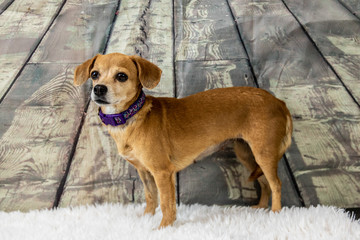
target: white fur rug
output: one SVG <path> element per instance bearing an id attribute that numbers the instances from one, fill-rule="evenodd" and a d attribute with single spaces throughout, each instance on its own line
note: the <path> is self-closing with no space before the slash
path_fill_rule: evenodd
<path id="1" fill-rule="evenodd" d="M 93 239 L 100 240 L 111 239 L 128 240 L 143 239 L 177 239 L 181 240 L 190 239 L 257 239 L 343 239 L 360 239 L 360 222 L 350 218 L 343 210 L 332 207 L 326 207 L 322 206 L 306 208 L 285 208 L 277 214 L 264 210 L 255 210 L 248 207 L 227 207 L 194 205 L 190 206 L 182 205 L 178 208 L 177 219 L 174 226 L 159 230 L 156 229 L 161 220 L 161 213 L 159 208 L 154 216 L 141 216 L 145 205 L 137 205 L 133 204 L 125 205 L 118 204 L 114 205 L 105 205 L 36 211 L 26 213 L 14 212 L 8 213 L 0 212 L 0 240 L 15 239 L 23 240 L 30 239 L 44 239 L 48 240 L 65 239 L 88 240 Z"/>

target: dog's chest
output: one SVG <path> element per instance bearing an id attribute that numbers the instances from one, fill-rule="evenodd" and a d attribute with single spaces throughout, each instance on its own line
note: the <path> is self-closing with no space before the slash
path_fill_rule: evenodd
<path id="1" fill-rule="evenodd" d="M 118 146 L 118 151 L 120 156 L 125 159 L 131 161 L 135 161 L 136 159 L 136 157 L 132 150 L 131 146 L 127 144 L 123 144 L 120 146 Z"/>
<path id="2" fill-rule="evenodd" d="M 131 139 L 132 139 L 129 133 L 128 129 L 123 129 L 117 128 L 119 129 L 112 128 L 108 128 L 109 132 L 112 137 L 116 143 L 119 155 L 123 158 L 127 160 L 133 161 L 137 159 L 134 153 L 134 150 L 131 143 L 132 143 Z"/>
<path id="3" fill-rule="evenodd" d="M 125 139 L 117 139 L 116 142 L 119 155 L 123 158 L 127 160 L 135 161 L 136 157 L 134 153 L 133 149 L 129 142 Z"/>

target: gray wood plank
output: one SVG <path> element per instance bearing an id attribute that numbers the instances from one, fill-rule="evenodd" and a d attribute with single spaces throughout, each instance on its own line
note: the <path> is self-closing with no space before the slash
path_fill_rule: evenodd
<path id="1" fill-rule="evenodd" d="M 47 36 L 42 44 L 42 48 L 37 49 L 31 62 L 26 67 L 0 106 L 2 112 L 1 117 L 2 126 L 0 132 L 2 146 L 0 156 L 1 183 L 3 187 L 0 193 L 0 208 L 7 211 L 14 210 L 28 210 L 36 208 L 49 208 L 53 206 L 57 190 L 64 175 L 71 156 L 72 150 L 85 108 L 89 99 L 89 83 L 80 88 L 74 88 L 73 83 L 73 71 L 77 65 L 72 62 L 79 63 L 85 59 L 74 57 L 74 52 L 85 58 L 102 49 L 94 49 L 93 46 L 104 46 L 108 27 L 111 25 L 117 4 L 110 4 L 105 8 L 99 8 L 107 12 L 109 7 L 113 7 L 112 15 L 106 15 L 108 21 L 103 20 L 99 23 L 98 18 L 92 17 L 85 18 L 81 13 L 81 6 L 79 1 L 68 1 L 62 10 L 60 16 L 52 27 L 49 35 L 60 33 L 64 34 L 64 29 L 77 29 L 82 34 L 73 39 L 74 35 L 67 32 L 54 46 L 52 37 Z M 58 53 L 61 48 L 81 49 L 77 52 L 62 50 L 62 63 L 52 62 L 56 60 L 54 52 Z M 88 26 L 93 26 L 96 21 L 98 28 L 88 29 Z M 84 7 L 90 16 L 90 7 Z M 97 9 L 96 13 L 102 16 L 103 12 Z M 94 9 L 99 7 L 94 5 Z"/>
<path id="2" fill-rule="evenodd" d="M 358 163 L 360 153 L 358 136 L 360 136 L 359 122 L 360 110 L 329 66 L 325 61 L 288 10 L 281 1 L 263 2 L 255 2 L 247 0 L 229 1 L 234 14 L 260 86 L 272 92 L 278 97 L 285 100 L 294 118 L 294 142 L 287 153 L 287 158 L 292 169 L 301 192 L 307 206 L 315 202 L 319 204 L 330 203 L 337 206 L 344 207 L 358 206 L 360 196 L 356 181 L 344 181 L 345 177 L 349 172 L 349 167 L 353 168 L 352 172 L 359 172 Z M 304 171 L 315 171 L 320 168 L 329 168 L 328 175 L 335 169 L 339 170 L 329 182 L 329 178 L 322 180 L 322 188 L 317 188 L 317 182 L 312 178 L 301 178 L 297 176 Z M 349 187 L 355 189 L 350 197 L 345 189 Z M 349 200 L 345 201 L 336 197 L 342 195 L 347 196 Z M 334 182 L 344 187 L 334 187 Z M 318 196 L 314 201 L 310 201 L 314 195 Z"/>
<path id="3" fill-rule="evenodd" d="M 4 95 L 18 73 L 34 50 L 34 49 L 38 43 L 61 6 L 63 1 L 61 0 L 50 1 L 44 0 L 35 1 L 27 0 L 22 1 L 16 1 L 4 12 L 0 16 L 0 68 L 2 69 L 2 73 L 0 76 L 0 99 Z"/>
<path id="4" fill-rule="evenodd" d="M 360 42 L 353 40 L 359 38 L 360 28 L 360 20 L 354 16 L 336 0 L 320 1 L 310 1 L 300 5 L 294 0 L 283 0 L 290 10 L 304 27 L 319 49 L 322 54 L 331 65 L 344 83 L 348 90 L 352 93 L 358 104 L 360 103 L 360 91 L 359 87 L 360 72 L 359 68 L 360 64 Z"/>
<path id="5" fill-rule="evenodd" d="M 348 9 L 349 9 L 350 12 L 359 18 L 360 18 L 360 2 L 357 0 L 337 0 L 341 3 Z"/>
<path id="6" fill-rule="evenodd" d="M 30 60 L 31 63 L 80 63 L 92 57 L 103 50 L 108 32 L 107 32 L 110 28 L 116 9 L 117 1 L 113 0 L 101 1 L 101 3 L 91 4 L 82 4 L 81 1 L 74 0 L 72 1 L 68 1 L 47 34 Z"/>
<path id="7" fill-rule="evenodd" d="M 296 173 L 296 178 L 299 179 L 299 187 L 307 194 L 304 194 L 304 201 L 311 205 L 318 205 L 320 201 L 324 205 L 334 205 L 334 203 L 340 203 L 344 206 L 353 206 L 350 208 L 359 208 L 360 204 L 359 199 L 354 199 L 354 196 L 358 196 L 360 189 L 359 185 L 360 177 L 359 166 L 352 166 L 354 167 L 340 168 L 321 168 L 309 171 L 300 171 Z M 329 181 L 333 185 L 329 189 Z"/>
<path id="8" fill-rule="evenodd" d="M 102 202 L 141 202 L 145 200 L 142 184 L 134 168 L 118 155 L 115 143 L 105 128 L 101 124 L 97 114 L 99 109 L 91 102 L 79 140 L 61 201 L 60 206 L 91 204 Z M 172 11 L 172 2 L 163 0 L 143 1 L 136 1 L 124 0 L 121 5 L 106 52 L 121 52 L 129 55 L 136 54 L 145 57 L 159 66 L 164 71 L 159 85 L 148 93 L 155 96 L 174 96 L 173 56 Z"/>
<path id="9" fill-rule="evenodd" d="M 230 10 L 226 3 L 226 0 L 176 0 L 174 5 L 176 40 L 176 61 L 206 60 L 226 60 L 247 58 L 244 50 L 237 33 L 236 26 L 232 19 Z"/>
<path id="10" fill-rule="evenodd" d="M 237 86 L 255 86 L 254 80 L 247 59 L 243 59 L 239 60 L 230 60 L 208 61 L 194 61 L 196 62 L 180 61 L 176 62 L 176 72 L 177 94 L 179 98 L 187 96 L 198 92 L 205 91 L 210 89 Z"/>
<path id="11" fill-rule="evenodd" d="M 55 199 L 56 190 L 64 173 L 81 119 L 81 115 L 88 99 L 88 92 L 83 88 L 76 88 L 72 85 L 74 65 L 62 64 L 64 65 L 32 65 L 26 66 L 22 74 L 12 88 L 0 107 L 1 134 L 0 143 L 0 209 L 4 211 L 20 210 L 25 211 L 41 208 L 51 208 Z"/>

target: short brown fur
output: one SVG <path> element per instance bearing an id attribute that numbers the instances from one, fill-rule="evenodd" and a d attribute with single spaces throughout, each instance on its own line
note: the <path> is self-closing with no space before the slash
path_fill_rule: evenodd
<path id="1" fill-rule="evenodd" d="M 216 150 L 216 146 L 228 140 L 233 140 L 235 152 L 238 158 L 251 173 L 250 181 L 258 178 L 262 190 L 259 204 L 254 207 L 267 207 L 270 195 L 272 191 L 272 211 L 279 211 L 281 207 L 281 183 L 277 174 L 278 162 L 291 143 L 292 125 L 291 115 L 284 102 L 276 98 L 266 91 L 261 89 L 249 87 L 235 87 L 231 88 L 216 89 L 198 93 L 181 99 L 146 97 L 146 102 L 142 109 L 125 124 L 117 127 L 107 126 L 109 132 L 115 141 L 120 155 L 136 167 L 144 184 L 147 205 L 144 213 L 154 214 L 158 203 L 158 192 L 160 196 L 160 204 L 163 215 L 160 228 L 173 224 L 176 218 L 175 179 L 175 173 L 190 165 L 197 158 Z M 139 57 L 116 53 L 105 55 L 98 55 L 88 60 L 76 68 L 74 80 L 74 85 L 82 85 L 90 76 L 91 72 L 96 70 L 100 73 L 100 77 L 93 81 L 93 87 L 100 84 L 108 87 L 108 92 L 104 98 L 109 104 L 99 104 L 104 114 L 114 114 L 125 110 L 139 97 L 142 87 L 153 88 L 160 82 L 161 71 L 157 66 Z M 119 71 L 127 74 L 128 80 L 124 82 L 115 81 L 114 77 Z M 92 99 L 96 101 L 96 96 L 92 93 Z"/>

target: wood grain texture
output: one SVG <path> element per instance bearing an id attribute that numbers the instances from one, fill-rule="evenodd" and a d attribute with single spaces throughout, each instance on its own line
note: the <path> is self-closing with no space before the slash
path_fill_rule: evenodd
<path id="1" fill-rule="evenodd" d="M 294 139 L 294 143 L 290 148 L 287 154 L 289 158 L 292 169 L 297 169 L 293 172 L 314 169 L 323 168 L 345 169 L 352 166 L 359 168 L 358 163 L 360 159 L 359 151 L 360 151 L 359 137 L 358 133 L 360 130 L 360 118 L 358 117 L 348 116 L 350 117 L 336 117 L 325 119 L 314 119 L 294 120 L 294 131 L 293 135 Z"/>
<path id="2" fill-rule="evenodd" d="M 304 197 L 304 201 L 311 205 L 318 205 L 320 201 L 324 205 L 334 205 L 334 203 L 340 203 L 344 206 L 351 206 L 351 208 L 360 208 L 360 203 L 359 198 L 354 199 L 354 196 L 358 196 L 360 191 L 359 183 L 360 179 L 360 172 L 358 166 L 352 166 L 354 167 L 342 168 L 321 168 L 309 171 L 299 171 L 295 173 L 296 178 L 299 179 L 299 186 L 301 190 L 305 192 Z M 329 188 L 329 183 L 331 183 L 333 187 Z"/>
<path id="3" fill-rule="evenodd" d="M 247 59 L 242 59 L 240 60 L 230 60 L 208 61 L 198 61 L 194 62 L 180 61 L 176 62 L 176 72 L 177 94 L 179 98 L 187 96 L 198 92 L 205 91 L 210 89 L 237 86 L 255 86 L 254 80 Z"/>
<path id="4" fill-rule="evenodd" d="M 116 5 L 111 3 L 106 7 L 94 5 L 86 5 L 85 9 L 89 15 L 89 9 L 96 9 L 96 14 L 101 15 L 100 27 L 87 29 L 88 26 L 96 26 L 95 21 L 98 25 L 98 18 L 81 15 L 82 4 L 78 1 L 68 1 L 41 46 L 34 55 L 32 62 L 46 62 L 46 64 L 29 63 L 1 105 L 8 114 L 2 114 L 4 124 L 1 130 L 2 136 L 8 143 L 4 144 L 2 150 L 8 154 L 2 158 L 1 166 L 3 179 L 7 184 L 1 200 L 1 208 L 7 210 L 27 210 L 35 208 L 52 207 L 59 184 L 65 173 L 67 166 L 84 110 L 89 98 L 89 84 L 77 89 L 73 85 L 73 71 L 76 65 L 61 64 L 48 62 L 58 62 L 79 63 L 102 49 L 94 49 L 92 43 L 95 47 L 104 46 L 107 34 L 106 30 L 111 23 L 115 13 Z M 81 34 L 75 35 L 68 32 L 63 36 L 65 29 L 73 33 L 77 32 L 71 24 L 74 20 Z M 14 197 L 17 193 L 26 196 L 25 200 Z M 102 12 L 109 13 L 111 7 L 114 8 L 111 15 L 102 16 Z M 39 182 L 51 181 L 51 185 L 47 184 L 40 184 Z M 13 148 L 15 153 L 9 154 L 9 149 Z M 34 203 L 39 196 L 42 202 Z M 57 38 L 51 37 L 57 34 L 63 37 Z M 17 179 L 21 180 L 21 185 L 17 186 Z M 11 135 L 20 138 L 11 139 Z M 108 26 L 104 19 L 108 18 Z M 60 74 L 59 78 L 53 74 Z M 61 77 L 64 73 L 67 77 Z M 75 93 L 81 93 L 80 97 Z M 39 140 L 34 142 L 34 138 Z M 37 197 L 34 193 L 38 193 Z"/>
<path id="5" fill-rule="evenodd" d="M 353 14 L 359 18 L 360 18 L 360 2 L 357 0 L 337 0 L 341 3 Z"/>
<path id="6" fill-rule="evenodd" d="M 50 208 L 53 204 L 58 185 L 65 171 L 75 137 L 88 96 L 84 88 L 76 88 L 72 85 L 73 73 L 73 65 L 32 65 L 26 67 L 21 75 L 12 88 L 0 107 L 1 125 L 0 152 L 0 209 L 4 211 L 20 210 L 25 211 L 42 208 Z M 7 116 L 4 120 L 3 116 Z"/>
<path id="7" fill-rule="evenodd" d="M 150 91 L 148 90 L 145 92 L 158 96 L 166 96 L 170 97 L 174 96 L 174 78 L 173 49 L 172 2 L 164 0 L 148 0 L 136 1 L 127 0 L 122 1 L 120 11 L 114 26 L 113 32 L 109 42 L 107 53 L 116 52 L 120 52 L 129 55 L 138 55 L 147 59 L 157 65 L 162 69 L 162 76 L 159 85 Z"/>
<path id="8" fill-rule="evenodd" d="M 113 0 L 101 1 L 101 3 L 91 4 L 82 4 L 82 2 L 77 0 L 68 1 L 41 43 L 36 52 L 30 60 L 31 63 L 54 63 L 77 63 L 79 64 L 95 55 L 103 50 L 108 32 L 112 23 L 115 12 L 116 11 L 117 1 Z"/>
<path id="9" fill-rule="evenodd" d="M 102 202 L 141 202 L 145 200 L 142 183 L 133 167 L 118 155 L 116 144 L 107 131 L 101 124 L 97 114 L 98 110 L 95 104 L 91 103 L 79 140 L 65 187 L 64 193 L 61 199 L 60 206 L 91 204 Z M 174 96 L 173 58 L 172 13 L 168 11 L 172 8 L 171 1 L 157 0 L 155 1 L 122 1 L 121 5 L 108 46 L 107 53 L 114 52 L 121 52 L 129 55 L 136 54 L 145 57 L 159 66 L 164 71 L 159 85 L 148 93 L 155 96 Z"/>
<path id="10" fill-rule="evenodd" d="M 0 99 L 4 94 L 10 85 L 31 54 L 49 25 L 52 19 L 57 12 L 62 3 L 62 0 L 53 0 L 55 1 L 42 0 L 36 1 L 28 0 L 16 1 L 10 5 L 8 9 L 0 15 L 0 68 L 2 69 L 2 73 L 0 76 Z"/>
<path id="11" fill-rule="evenodd" d="M 352 94 L 359 104 L 360 102 L 360 91 L 359 87 L 360 72 L 359 68 L 360 64 L 360 20 L 354 16 L 336 0 L 322 1 L 311 1 L 300 4 L 294 0 L 284 0 L 288 7 L 304 27 L 315 43 L 320 50 L 322 54 L 331 65 L 344 83 L 347 88 Z"/>
<path id="12" fill-rule="evenodd" d="M 174 11 L 175 16 L 176 46 L 176 61 L 206 60 L 226 60 L 247 58 L 237 33 L 236 26 L 231 16 L 231 12 L 225 0 L 176 0 Z"/>
<path id="13" fill-rule="evenodd" d="M 281 1 L 263 2 L 255 2 L 246 0 L 230 2 L 252 64 L 260 86 L 272 92 L 278 97 L 285 100 L 294 118 L 294 142 L 287 153 L 289 163 L 293 171 L 306 205 L 315 203 L 309 200 L 314 195 L 319 197 L 313 201 L 322 204 L 333 200 L 331 204 L 343 207 L 357 206 L 360 192 L 355 190 L 349 201 L 343 201 L 333 195 L 349 195 L 345 190 L 348 186 L 357 189 L 354 182 L 343 182 L 344 177 L 347 173 L 347 167 L 351 166 L 358 170 L 357 163 L 360 155 L 359 140 L 360 131 L 358 121 L 360 114 L 359 108 L 344 88 L 342 84 L 307 37 L 294 18 Z M 324 181 L 321 189 L 316 187 L 316 182 L 306 178 L 306 188 L 304 178 L 297 177 L 297 173 L 301 171 L 314 171 L 323 167 L 342 170 L 334 176 L 332 181 Z M 334 187 L 333 181 L 343 184 L 351 184 L 346 187 Z M 322 194 L 327 191 L 328 195 Z"/>

